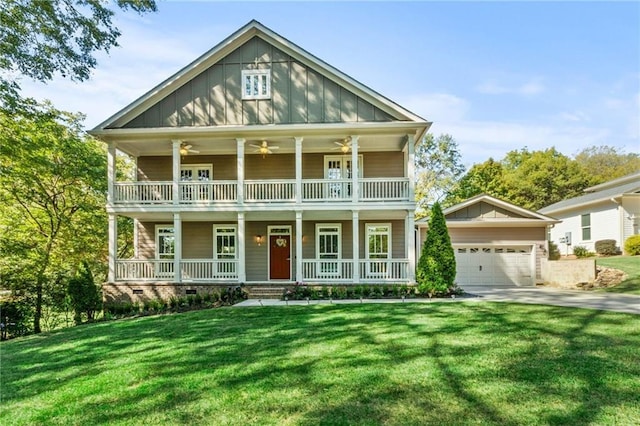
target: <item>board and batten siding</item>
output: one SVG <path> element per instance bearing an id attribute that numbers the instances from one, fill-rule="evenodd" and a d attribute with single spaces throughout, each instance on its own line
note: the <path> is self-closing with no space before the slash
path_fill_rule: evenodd
<path id="1" fill-rule="evenodd" d="M 445 216 L 447 220 L 452 219 L 477 219 L 484 218 L 482 219 L 491 218 L 523 218 L 524 216 L 516 214 L 515 212 L 484 202 L 478 202 L 480 203 L 475 203 L 465 208 L 462 208 Z"/>
<path id="2" fill-rule="evenodd" d="M 221 60 L 175 90 L 123 126 L 127 128 L 180 127 L 235 125 L 358 122 L 383 122 L 394 121 L 393 117 L 311 68 L 305 65 L 258 37 L 254 37 Z M 271 69 L 271 99 L 242 100 L 241 71 L 251 69 Z"/>

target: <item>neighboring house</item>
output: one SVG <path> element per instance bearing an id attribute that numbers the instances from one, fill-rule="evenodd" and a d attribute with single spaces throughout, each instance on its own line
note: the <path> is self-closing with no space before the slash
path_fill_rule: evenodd
<path id="1" fill-rule="evenodd" d="M 591 251 L 595 251 L 595 242 L 600 240 L 609 239 L 615 240 L 618 247 L 622 249 L 624 242 L 629 236 L 640 233 L 640 173 L 636 173 L 585 189 L 585 194 L 580 196 L 558 202 L 539 210 L 539 212 L 559 219 L 563 222 L 551 228 L 550 240 L 557 244 L 562 254 L 572 254 L 573 247 L 582 246 Z"/>
<path id="2" fill-rule="evenodd" d="M 415 281 L 414 200 L 414 149 L 431 124 L 324 62 L 254 20 L 94 129 L 90 133 L 108 144 L 109 273 L 104 288 L 106 299 L 160 297 L 210 291 L 214 286 L 235 283 L 263 286 L 303 283 L 410 283 Z M 118 216 L 133 218 L 135 255 L 130 259 L 117 258 Z M 134 157 L 138 168 L 136 181 L 117 181 L 115 167 L 116 149 Z"/>
<path id="3" fill-rule="evenodd" d="M 531 286 L 542 282 L 541 273 L 541 261 L 548 256 L 547 236 L 548 228 L 560 222 L 552 218 L 514 205 L 483 193 L 443 210 L 456 259 L 457 272 L 455 281 L 458 285 L 466 287 L 475 285 L 506 286 Z M 418 228 L 417 251 L 419 259 L 428 228 L 428 217 L 415 222 Z"/>

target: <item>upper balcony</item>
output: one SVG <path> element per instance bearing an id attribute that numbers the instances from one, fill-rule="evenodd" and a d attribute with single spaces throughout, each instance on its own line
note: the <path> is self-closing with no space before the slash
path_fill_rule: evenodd
<path id="1" fill-rule="evenodd" d="M 239 181 L 214 181 L 182 182 L 178 183 L 178 194 L 174 193 L 173 181 L 153 181 L 115 182 L 112 204 L 117 206 L 128 205 L 160 205 L 169 204 L 192 205 L 232 204 L 241 203 L 247 204 L 258 203 L 283 203 L 354 202 L 354 194 L 352 190 L 353 181 L 349 179 L 305 179 L 301 181 L 301 190 L 298 190 L 296 180 L 275 179 L 271 180 L 246 180 L 243 184 L 243 197 L 239 197 Z M 365 178 L 357 180 L 358 188 L 356 202 L 409 202 L 409 178 L 399 178 Z"/>
<path id="2" fill-rule="evenodd" d="M 414 199 L 413 176 L 413 138 L 409 135 L 375 135 L 363 136 L 283 137 L 258 140 L 240 138 L 185 141 L 173 139 L 169 144 L 143 141 L 109 145 L 109 205 L 114 208 L 125 209 L 174 207 L 236 208 L 292 205 L 297 206 L 358 204 L 362 206 L 396 203 L 405 208 Z M 136 177 L 127 181 L 117 181 L 115 170 L 115 148 L 124 149 L 136 158 Z"/>

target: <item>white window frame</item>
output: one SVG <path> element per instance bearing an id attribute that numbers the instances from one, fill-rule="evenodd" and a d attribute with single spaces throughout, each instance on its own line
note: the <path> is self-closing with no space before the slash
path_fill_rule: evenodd
<path id="1" fill-rule="evenodd" d="M 340 179 L 351 179 L 347 165 L 352 159 L 352 155 L 324 155 L 324 173 L 325 179 L 332 179 L 329 175 L 329 161 L 341 161 L 341 173 L 342 175 Z M 359 153 L 358 158 L 358 177 L 363 179 L 363 155 Z"/>
<path id="2" fill-rule="evenodd" d="M 225 274 L 234 273 L 236 272 L 236 262 L 228 263 L 224 262 L 231 260 L 236 261 L 238 257 L 238 238 L 237 225 L 227 224 L 215 224 L 213 227 L 213 256 L 216 266 L 216 272 Z M 226 257 L 231 255 L 229 254 L 218 254 L 218 236 L 229 235 L 233 236 L 234 245 L 233 246 L 233 257 Z"/>
<path id="3" fill-rule="evenodd" d="M 213 180 L 213 164 L 181 164 L 181 172 L 180 181 L 184 183 L 188 183 L 209 182 Z M 211 199 L 211 185 L 197 185 L 195 186 L 183 186 L 181 190 L 181 200 L 194 202 L 201 201 L 207 201 Z M 190 180 L 183 179 L 183 172 L 188 170 L 191 171 L 194 179 Z M 200 179 L 199 173 L 202 169 L 208 171 L 209 179 Z"/>
<path id="4" fill-rule="evenodd" d="M 392 223 L 365 223 L 365 235 L 366 233 L 365 247 L 366 259 L 380 261 L 386 258 L 371 258 L 369 242 L 372 235 L 387 235 L 387 250 L 386 255 L 387 263 L 383 264 L 378 262 L 374 264 L 367 262 L 367 275 L 370 277 L 385 277 L 390 269 L 390 262 L 392 258 Z M 384 227 L 388 228 L 386 232 L 377 232 L 379 231 L 372 232 L 372 228 L 380 228 Z M 381 253 L 373 253 L 376 254 L 383 254 Z"/>
<path id="5" fill-rule="evenodd" d="M 155 256 L 156 260 L 173 260 L 175 257 L 175 227 L 172 225 L 155 225 Z M 171 229 L 171 234 L 174 238 L 173 253 L 170 253 L 171 257 L 164 257 L 162 256 L 168 253 L 161 253 L 161 247 L 164 247 L 160 242 L 161 231 L 167 231 Z M 166 263 L 156 262 L 156 274 L 157 276 L 166 278 L 173 277 L 174 273 L 174 262 Z"/>
<path id="6" fill-rule="evenodd" d="M 271 99 L 271 74 L 270 69 L 260 69 L 258 70 L 242 70 L 241 77 L 242 100 L 263 99 Z M 250 88 L 252 89 L 256 87 L 258 88 L 258 93 L 248 93 L 246 83 L 248 78 L 250 81 Z"/>
<path id="7" fill-rule="evenodd" d="M 581 237 L 583 242 L 584 241 L 591 241 L 592 237 L 591 213 L 580 214 Z M 588 217 L 589 223 L 589 224 L 585 226 L 583 222 L 584 216 Z M 584 236 L 586 230 L 588 230 L 589 236 L 589 238 L 585 239 Z"/>
<path id="8" fill-rule="evenodd" d="M 316 258 L 318 265 L 318 274 L 324 277 L 337 277 L 341 275 L 341 268 L 339 260 L 342 260 L 342 224 L 338 223 L 318 223 L 316 226 Z M 321 253 L 320 246 L 321 236 L 332 235 L 337 236 L 337 253 Z M 323 258 L 322 255 L 335 255 L 335 258 Z M 328 231 L 330 228 L 335 230 Z M 331 260 L 335 260 L 337 262 L 332 262 Z"/>

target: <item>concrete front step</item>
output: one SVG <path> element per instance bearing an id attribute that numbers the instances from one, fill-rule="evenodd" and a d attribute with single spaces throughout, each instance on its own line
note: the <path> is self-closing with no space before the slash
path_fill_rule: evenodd
<path id="1" fill-rule="evenodd" d="M 250 287 L 249 290 L 249 298 L 254 299 L 281 299 L 285 289 L 284 287 Z"/>

